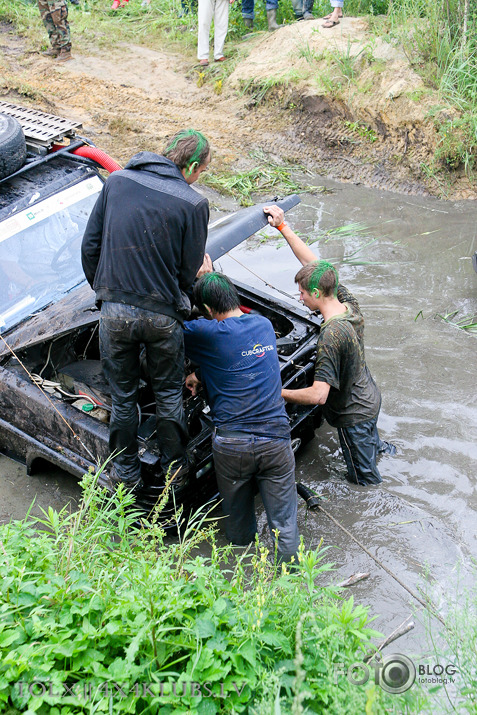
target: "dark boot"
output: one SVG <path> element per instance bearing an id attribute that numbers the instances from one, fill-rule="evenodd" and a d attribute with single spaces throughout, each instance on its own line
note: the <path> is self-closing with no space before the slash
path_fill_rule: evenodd
<path id="1" fill-rule="evenodd" d="M 55 58 L 59 56 L 60 50 L 56 48 L 49 48 L 49 49 L 43 52 L 42 53 L 43 56 Z"/>
<path id="2" fill-rule="evenodd" d="M 278 29 L 279 29 L 280 25 L 277 24 L 276 18 L 277 14 L 277 10 L 275 9 L 271 9 L 266 11 L 267 14 L 268 28 L 269 31 L 274 31 Z"/>
<path id="3" fill-rule="evenodd" d="M 243 20 L 245 27 L 249 29 L 253 29 L 254 24 L 252 18 L 243 18 Z"/>
<path id="4" fill-rule="evenodd" d="M 57 57 L 57 61 L 60 62 L 64 62 L 73 59 L 70 50 L 67 50 L 63 48 Z"/>

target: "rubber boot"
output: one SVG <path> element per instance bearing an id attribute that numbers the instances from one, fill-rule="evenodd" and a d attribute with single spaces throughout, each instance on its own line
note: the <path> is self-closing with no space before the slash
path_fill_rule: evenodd
<path id="1" fill-rule="evenodd" d="M 269 31 L 274 31 L 278 29 L 279 29 L 280 25 L 278 25 L 276 20 L 277 10 L 275 9 L 271 9 L 266 11 L 267 14 L 268 28 Z"/>
<path id="2" fill-rule="evenodd" d="M 252 30 L 254 25 L 253 20 L 252 18 L 245 17 L 243 20 L 245 27 Z"/>

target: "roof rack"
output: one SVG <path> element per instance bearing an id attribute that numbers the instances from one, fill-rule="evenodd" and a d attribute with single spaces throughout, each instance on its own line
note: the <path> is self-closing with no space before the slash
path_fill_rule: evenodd
<path id="1" fill-rule="evenodd" d="M 82 123 L 72 121 L 34 109 L 12 104 L 4 101 L 0 101 L 0 113 L 8 114 L 19 121 L 24 131 L 27 147 L 31 152 L 39 154 L 45 154 L 51 149 L 53 144 L 63 141 L 64 137 L 73 138 L 76 136 L 76 130 L 82 127 Z"/>

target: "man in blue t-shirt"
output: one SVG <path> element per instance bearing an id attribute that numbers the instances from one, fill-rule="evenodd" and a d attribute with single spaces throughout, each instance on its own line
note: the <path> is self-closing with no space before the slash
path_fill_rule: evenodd
<path id="1" fill-rule="evenodd" d="M 278 561 L 289 561 L 296 553 L 299 542 L 297 522 L 297 499 L 294 474 L 295 462 L 290 439 L 290 428 L 281 391 L 281 381 L 275 334 L 271 322 L 263 316 L 242 313 L 236 288 L 225 275 L 214 272 L 201 276 L 194 288 L 194 302 L 208 318 L 184 322 L 185 354 L 200 367 L 186 379 L 186 385 L 195 394 L 202 383 L 215 427 L 212 443 L 215 468 L 224 513 L 226 535 L 233 544 L 247 545 L 254 539 L 257 529 L 254 507 L 255 482 L 258 486 L 264 504 L 272 537 L 278 531 Z"/>

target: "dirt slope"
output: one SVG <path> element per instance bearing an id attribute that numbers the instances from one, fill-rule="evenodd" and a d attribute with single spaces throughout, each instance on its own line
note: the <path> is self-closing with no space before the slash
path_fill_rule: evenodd
<path id="1" fill-rule="evenodd" d="M 338 27 L 325 31 L 318 20 L 289 25 L 272 34 L 258 33 L 243 45 L 250 50 L 221 88 L 211 77 L 203 83 L 199 71 L 181 57 L 137 46 L 119 47 L 99 55 L 82 55 L 79 41 L 75 44 L 73 61 L 60 65 L 28 49 L 25 39 L 17 37 L 7 25 L 0 26 L 0 75 L 5 78 L 0 85 L 2 98 L 36 107 L 83 122 L 84 133 L 123 164 L 135 152 L 145 149 L 160 151 L 166 138 L 185 125 L 202 129 L 212 141 L 215 167 L 244 167 L 250 164 L 249 151 L 259 147 L 279 158 L 296 160 L 319 173 L 359 183 L 411 193 L 435 193 L 437 188 L 422 171 L 420 163 L 428 161 L 435 144 L 435 130 L 424 114 L 434 99 L 431 95 L 418 102 L 409 99 L 409 92 L 420 87 L 420 81 L 397 50 L 378 42 L 371 45 L 363 21 L 346 17 Z M 335 44 L 347 58 L 356 54 L 360 63 L 359 82 L 335 93 L 333 83 L 337 70 L 331 67 L 328 87 L 317 81 L 317 69 L 330 63 L 325 51 Z M 452 198 L 477 196 L 464 178 L 456 177 L 451 190 Z M 249 86 L 245 93 L 236 90 Z"/>

